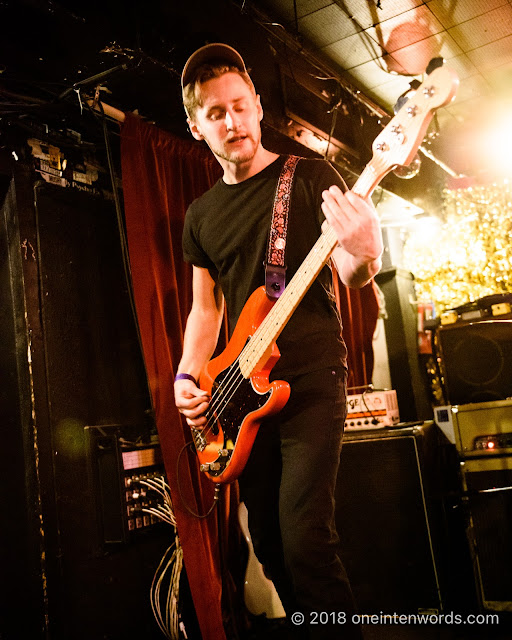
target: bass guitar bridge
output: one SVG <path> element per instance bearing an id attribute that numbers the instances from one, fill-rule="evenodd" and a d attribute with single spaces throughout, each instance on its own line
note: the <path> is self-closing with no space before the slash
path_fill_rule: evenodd
<path id="1" fill-rule="evenodd" d="M 197 451 L 204 451 L 208 443 L 202 432 L 202 430 L 191 427 L 192 437 Z"/>

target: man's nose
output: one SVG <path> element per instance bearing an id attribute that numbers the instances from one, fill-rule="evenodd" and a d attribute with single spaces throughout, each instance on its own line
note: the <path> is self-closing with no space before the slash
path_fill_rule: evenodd
<path id="1" fill-rule="evenodd" d="M 230 110 L 229 109 L 226 113 L 226 120 L 225 118 L 226 126 L 227 130 L 235 130 L 238 128 L 239 124 L 238 118 L 234 112 Z"/>

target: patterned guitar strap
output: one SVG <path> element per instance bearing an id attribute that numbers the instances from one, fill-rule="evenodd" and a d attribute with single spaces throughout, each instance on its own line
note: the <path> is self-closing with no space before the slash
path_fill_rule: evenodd
<path id="1" fill-rule="evenodd" d="M 265 268 L 265 287 L 267 296 L 272 299 L 278 299 L 286 287 L 286 277 L 285 254 L 289 210 L 291 202 L 291 194 L 293 179 L 296 167 L 301 158 L 297 156 L 289 156 L 282 168 L 274 200 L 271 228 Z M 333 290 L 337 309 L 341 318 L 341 302 L 339 276 L 335 265 L 332 259 L 328 262 L 332 273 Z"/>
<path id="2" fill-rule="evenodd" d="M 267 297 L 274 299 L 278 299 L 286 287 L 286 276 L 285 253 L 288 223 L 288 216 L 291 200 L 292 183 L 296 167 L 301 157 L 296 156 L 289 156 L 284 164 L 279 178 L 274 200 L 271 225 L 265 270 L 265 286 Z"/>

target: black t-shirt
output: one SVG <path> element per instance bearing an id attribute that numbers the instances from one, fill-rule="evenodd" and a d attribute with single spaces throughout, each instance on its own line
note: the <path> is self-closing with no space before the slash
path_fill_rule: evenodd
<path id="1" fill-rule="evenodd" d="M 286 157 L 281 156 L 259 173 L 240 183 L 227 185 L 221 178 L 208 192 L 192 203 L 186 215 L 183 239 L 184 259 L 194 265 L 208 269 L 214 280 L 219 282 L 225 298 L 228 312 L 229 330 L 231 335 L 245 303 L 253 291 L 265 283 L 265 264 L 273 203 L 278 179 Z M 346 349 L 341 336 L 341 325 L 332 289 L 332 275 L 329 267 L 324 267 L 276 341 L 282 355 L 274 368 L 272 377 L 299 374 L 346 363 Z M 288 283 L 320 235 L 324 217 L 321 210 L 322 192 L 334 183 L 346 190 L 343 180 L 328 162 L 315 159 L 301 159 L 297 166 L 292 189 L 285 259 L 287 270 L 286 279 Z"/>

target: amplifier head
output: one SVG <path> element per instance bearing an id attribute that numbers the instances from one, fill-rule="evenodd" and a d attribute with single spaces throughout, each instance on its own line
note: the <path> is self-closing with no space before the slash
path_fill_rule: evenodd
<path id="1" fill-rule="evenodd" d="M 347 415 L 345 423 L 345 429 L 370 429 L 391 426 L 400 422 L 396 390 L 389 390 L 387 391 L 366 391 L 361 394 L 347 395 Z"/>
<path id="2" fill-rule="evenodd" d="M 463 458 L 480 457 L 478 458 L 501 455 L 510 455 L 512 451 L 512 400 L 500 401 L 438 407 L 434 407 L 435 420 L 438 425 L 448 437 L 450 441 L 455 443 L 460 454 Z"/>

